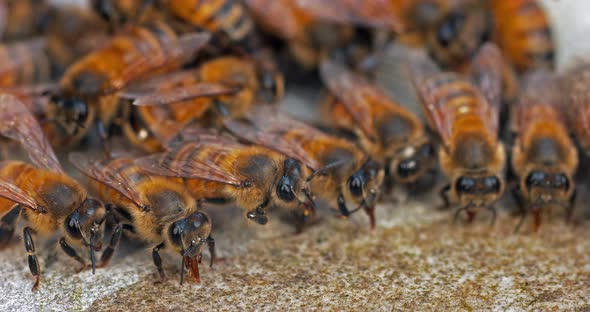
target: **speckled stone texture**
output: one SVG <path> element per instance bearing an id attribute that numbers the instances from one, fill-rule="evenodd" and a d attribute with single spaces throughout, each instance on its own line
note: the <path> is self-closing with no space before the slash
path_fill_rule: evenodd
<path id="1" fill-rule="evenodd" d="M 489 215 L 483 212 L 473 225 L 452 224 L 452 211 L 436 210 L 439 201 L 435 194 L 378 206 L 378 224 L 376 230 L 369 231 L 365 215 L 357 214 L 350 220 L 339 220 L 328 210 L 321 211 L 321 219 L 300 235 L 293 235 L 293 228 L 275 216 L 266 227 L 249 224 L 232 208 L 211 208 L 214 220 L 214 232 L 221 260 L 210 270 L 204 262 L 201 268 L 202 283 L 196 286 L 190 278 L 183 286 L 179 285 L 180 256 L 169 254 L 164 255 L 164 265 L 168 278 L 163 284 L 153 285 L 156 277 L 149 246 L 130 245 L 127 241 L 107 268 L 98 270 L 94 276 L 88 271 L 75 274 L 78 264 L 55 250 L 51 242 L 36 241 L 43 272 L 40 290 L 34 294 L 30 290 L 32 282 L 22 241 L 17 240 L 7 249 L 0 251 L 0 311 L 63 310 L 119 311 L 136 310 L 170 311 L 175 310 L 406 310 L 559 310 L 590 311 L 590 224 L 583 216 L 588 214 L 588 185 L 580 185 L 582 192 L 573 224 L 566 225 L 558 212 L 535 234 L 525 229 L 520 234 L 512 234 L 518 219 L 503 211 L 493 227 L 489 225 Z M 590 46 L 586 37 L 590 28 L 590 0 L 546 0 L 557 34 L 559 64 L 564 65 L 574 56 L 586 56 Z M 301 106 L 313 107 L 317 93 L 304 94 L 304 102 L 297 96 L 290 99 L 300 105 L 286 108 L 311 119 L 310 110 L 300 111 Z M 508 207 L 513 204 L 509 200 L 497 207 Z M 49 260 L 51 254 L 57 254 L 57 259 Z"/>

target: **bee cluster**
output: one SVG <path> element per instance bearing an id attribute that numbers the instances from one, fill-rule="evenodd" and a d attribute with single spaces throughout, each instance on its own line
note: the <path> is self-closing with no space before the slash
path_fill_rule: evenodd
<path id="1" fill-rule="evenodd" d="M 450 183 L 439 192 L 445 206 L 456 205 L 455 220 L 464 212 L 469 223 L 482 208 L 496 214 L 493 204 L 505 193 L 509 182 L 521 216 L 517 229 L 530 214 L 536 231 L 546 210 L 562 206 L 570 217 L 576 195 L 574 177 L 578 164 L 578 148 L 590 150 L 590 95 L 584 84 L 590 80 L 590 63 L 582 63 L 560 76 L 553 71 L 554 51 L 551 29 L 544 11 L 535 0 L 444 1 L 348 0 L 243 0 L 91 1 L 87 7 L 54 6 L 45 1 L 9 0 L 0 3 L 0 54 L 0 133 L 5 147 L 20 145 L 28 156 L 18 161 L 11 148 L 5 149 L 0 167 L 0 246 L 10 243 L 18 221 L 24 223 L 23 235 L 29 267 L 38 289 L 41 273 L 33 236 L 60 233 L 59 247 L 80 264 L 82 270 L 107 266 L 124 233 L 152 244 L 152 259 L 161 277 L 165 278 L 160 253 L 165 248 L 181 255 L 181 283 L 186 269 L 198 281 L 202 252 L 208 248 L 212 265 L 216 257 L 211 218 L 202 208 L 204 204 L 231 203 L 241 209 L 246 219 L 261 226 L 269 222 L 269 208 L 290 211 L 298 233 L 316 216 L 316 199 L 325 201 L 343 218 L 363 210 L 375 228 L 375 206 L 394 187 L 427 187 L 439 170 Z M 374 66 L 383 49 L 393 42 L 412 48 L 402 63 L 421 103 L 425 121 L 403 103 L 392 99 L 374 82 Z M 296 64 L 300 73 L 319 76 L 326 91 L 319 107 L 322 124 L 310 125 L 279 110 L 285 84 L 293 73 L 288 64 Z M 61 167 L 66 161 L 89 179 L 79 182 Z M 53 149 L 66 156 L 61 162 Z"/>

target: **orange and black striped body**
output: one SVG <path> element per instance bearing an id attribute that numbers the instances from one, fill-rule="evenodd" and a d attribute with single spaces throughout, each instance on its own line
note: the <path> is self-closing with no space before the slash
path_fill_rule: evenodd
<path id="1" fill-rule="evenodd" d="M 362 171 L 364 166 L 368 163 L 373 163 L 363 152 L 352 143 L 340 138 L 325 134 L 311 133 L 303 129 L 294 128 L 285 132 L 282 136 L 286 142 L 294 142 L 300 146 L 306 152 L 316 160 L 320 168 L 337 164 L 338 165 L 330 169 L 324 174 L 319 175 L 311 181 L 310 189 L 321 198 L 328 200 L 339 200 L 339 197 L 356 205 L 361 205 L 365 196 L 370 197 L 376 197 L 371 200 L 367 200 L 367 205 L 371 206 L 371 201 L 376 201 L 378 192 L 383 181 L 383 170 L 380 168 L 377 169 L 374 176 L 367 180 L 367 185 L 363 187 L 363 195 L 355 194 L 351 194 L 350 187 L 351 177 Z M 374 193 L 368 194 L 371 189 Z"/>
<path id="2" fill-rule="evenodd" d="M 124 223 L 128 223 L 133 226 L 138 237 L 152 243 L 159 243 L 164 240 L 165 236 L 162 232 L 165 226 L 185 216 L 197 211 L 196 201 L 186 189 L 183 184 L 182 179 L 151 175 L 134 164 L 132 158 L 119 158 L 105 161 L 104 166 L 117 174 L 125 176 L 144 202 L 149 206 L 147 211 L 114 189 L 95 180 L 91 180 L 90 184 L 104 202 L 112 204 L 125 212 L 117 217 L 130 216 L 131 220 L 118 220 Z"/>
<path id="3" fill-rule="evenodd" d="M 228 37 L 232 42 L 239 42 L 248 36 L 254 30 L 254 25 L 252 20 L 242 1 L 236 0 L 167 0 L 165 3 L 166 8 L 173 15 L 198 29 L 208 31 L 212 33 L 222 34 Z"/>
<path id="4" fill-rule="evenodd" d="M 285 157 L 279 154 L 264 148 L 256 146 L 247 146 L 237 145 L 226 147 L 214 144 L 210 145 L 206 144 L 200 146 L 189 143 L 171 152 L 165 158 L 170 161 L 170 167 L 180 166 L 183 160 L 188 160 L 214 164 L 224 171 L 216 172 L 236 177 L 235 184 L 220 182 L 212 176 L 208 178 L 206 173 L 200 179 L 185 179 L 185 183 L 190 192 L 195 196 L 214 201 L 234 202 L 239 207 L 247 212 L 256 210 L 260 206 L 266 207 L 275 203 L 274 189 L 283 170 Z M 178 172 L 184 169 L 177 168 Z M 211 171 L 212 175 L 217 173 Z"/>
<path id="5" fill-rule="evenodd" d="M 320 65 L 320 73 L 330 93 L 324 107 L 323 113 L 333 126 L 353 132 L 363 150 L 374 159 L 386 165 L 389 169 L 388 175 L 400 183 L 413 183 L 432 170 L 435 160 L 434 152 L 421 121 L 416 115 L 388 97 L 385 93 L 362 76 L 334 63 L 325 62 Z"/>
<path id="6" fill-rule="evenodd" d="M 6 161 L 0 163 L 0 179 L 13 184 L 21 189 L 36 201 L 41 206 L 47 208 L 47 213 L 38 213 L 28 209 L 22 209 L 22 212 L 28 221 L 31 222 L 31 227 L 41 234 L 46 235 L 51 234 L 63 226 L 63 222 L 70 214 L 74 212 L 86 198 L 86 191 L 80 184 L 71 178 L 63 174 L 37 168 L 29 164 L 17 161 Z M 0 215 L 7 212 L 17 204 L 4 198 L 1 202 Z"/>
<path id="7" fill-rule="evenodd" d="M 195 54 L 209 39 L 208 34 L 187 34 L 179 37 L 167 24 L 155 22 L 143 27 L 136 26 L 130 27 L 128 31 L 114 37 L 105 47 L 90 53 L 69 67 L 61 79 L 60 84 L 63 93 L 49 111 L 47 115 L 61 123 L 47 126 L 54 128 L 46 131 L 58 133 L 50 138 L 64 138 L 60 146 L 77 144 L 85 135 L 89 129 L 99 118 L 107 127 L 119 111 L 119 96 L 117 92 L 132 82 L 177 69 Z"/>
<path id="8" fill-rule="evenodd" d="M 196 201 L 187 190 L 181 179 L 152 175 L 136 165 L 130 155 L 98 161 L 89 161 L 84 154 L 72 153 L 69 160 L 80 170 L 92 179 L 91 184 L 105 201 L 113 206 L 112 211 L 119 224 L 117 228 L 121 229 L 125 224 L 135 237 L 153 244 L 152 258 L 162 279 L 165 275 L 162 266 L 159 250 L 166 248 L 170 249 L 182 256 L 182 271 L 186 263 L 198 284 L 200 279 L 197 261 L 201 259 L 202 250 L 208 245 L 211 256 L 211 265 L 214 259 L 214 242 L 211 236 L 211 219 L 207 214 L 199 210 Z M 109 256 L 113 254 L 116 244 L 110 243 Z M 181 284 L 185 274 L 181 273 Z"/>
<path id="9" fill-rule="evenodd" d="M 316 67 L 323 58 L 345 50 L 354 37 L 354 28 L 350 25 L 337 24 L 319 19 L 299 5 L 296 1 L 290 0 L 267 1 L 261 0 L 249 0 L 247 3 L 257 24 L 264 30 L 286 41 L 288 45 L 290 52 L 297 61 L 307 69 Z"/>
<path id="10" fill-rule="evenodd" d="M 0 44 L 0 87 L 12 87 L 20 85 L 43 83 L 49 82 L 54 78 L 52 74 L 52 64 L 48 49 L 47 42 L 44 38 L 35 38 L 22 41 Z"/>
<path id="11" fill-rule="evenodd" d="M 179 38 L 174 30 L 162 22 L 155 22 L 142 27 L 136 26 L 131 27 L 126 31 L 112 38 L 108 45 L 87 55 L 71 66 L 65 73 L 60 82 L 61 87 L 66 93 L 84 98 L 118 91 L 132 81 L 179 68 L 186 59 L 175 54 L 180 52 L 171 49 L 180 48 Z"/>
<path id="12" fill-rule="evenodd" d="M 493 40 L 498 44 L 506 56 L 519 72 L 523 72 L 532 69 L 541 67 L 550 69 L 554 67 L 555 59 L 555 49 L 551 27 L 548 17 L 537 0 L 493 0 L 490 5 L 495 19 Z"/>
<path id="13" fill-rule="evenodd" d="M 443 143 L 439 151 L 439 163 L 442 170 L 451 181 L 450 192 L 452 201 L 460 203 L 471 219 L 476 208 L 487 208 L 500 197 L 504 190 L 504 176 L 505 156 L 504 147 L 497 137 L 498 121 L 498 109 L 490 104 L 483 96 L 478 88 L 466 79 L 454 73 L 441 73 L 418 80 L 418 89 L 422 99 L 424 109 L 431 128 L 435 130 Z"/>
<path id="14" fill-rule="evenodd" d="M 123 132 L 129 140 L 141 148 L 151 152 L 160 151 L 165 144 L 185 126 L 192 122 L 197 122 L 204 126 L 219 127 L 223 118 L 236 118 L 242 116 L 255 102 L 259 87 L 254 64 L 248 60 L 235 57 L 219 57 L 206 62 L 193 71 L 179 72 L 157 77 L 152 81 L 147 81 L 145 85 L 153 85 L 151 92 L 182 92 L 184 88 L 190 88 L 205 83 L 218 84 L 230 89 L 235 88 L 237 92 L 226 95 L 200 97 L 164 105 L 142 106 L 123 105 L 121 119 Z"/>
<path id="15" fill-rule="evenodd" d="M 543 211 L 554 206 L 567 206 L 574 192 L 575 187 L 573 178 L 578 164 L 578 157 L 576 148 L 569 136 L 564 116 L 561 111 L 562 103 L 562 98 L 558 82 L 551 73 L 544 71 L 538 71 L 527 74 L 524 78 L 524 86 L 516 108 L 516 119 L 518 136 L 512 151 L 512 166 L 519 179 L 519 187 L 527 209 L 535 215 L 535 227 L 538 228 Z"/>

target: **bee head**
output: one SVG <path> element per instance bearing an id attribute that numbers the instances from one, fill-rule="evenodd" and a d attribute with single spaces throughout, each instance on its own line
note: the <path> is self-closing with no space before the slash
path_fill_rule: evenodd
<path id="1" fill-rule="evenodd" d="M 64 224 L 66 236 L 72 241 L 82 242 L 82 244 L 90 249 L 90 255 L 92 263 L 93 273 L 96 265 L 95 252 L 101 250 L 104 237 L 105 221 L 107 212 L 102 202 L 95 199 L 86 198 L 78 208 L 66 218 Z"/>
<path id="2" fill-rule="evenodd" d="M 394 157 L 390 165 L 390 175 L 394 177 L 396 181 L 404 183 L 414 182 L 420 178 L 423 174 L 431 169 L 436 161 L 436 157 L 434 149 L 430 143 L 425 143 L 416 148 L 417 147 L 407 147 L 402 150 L 398 157 Z"/>
<path id="3" fill-rule="evenodd" d="M 179 252 L 182 258 L 180 283 L 183 284 L 184 276 L 184 271 L 185 265 L 192 263 L 196 266 L 200 259 L 203 249 L 207 244 L 210 254 L 210 266 L 212 266 L 215 256 L 215 245 L 214 240 L 211 236 L 211 220 L 209 216 L 203 212 L 198 211 L 190 214 L 186 217 L 171 223 L 167 230 L 167 243 L 174 249 Z M 193 273 L 198 275 L 198 268 Z"/>
<path id="4" fill-rule="evenodd" d="M 347 182 L 347 188 L 351 196 L 356 202 L 360 202 L 367 206 L 372 206 L 378 199 L 380 193 L 384 175 L 382 167 L 379 163 L 373 160 L 369 159 L 353 174 L 349 178 Z"/>
<path id="5" fill-rule="evenodd" d="M 561 172 L 551 173 L 538 170 L 534 170 L 529 172 L 524 181 L 524 185 L 530 201 L 533 205 L 542 207 L 543 206 L 557 202 L 563 202 L 571 193 L 571 178 L 566 174 Z"/>
<path id="6" fill-rule="evenodd" d="M 502 178 L 496 175 L 460 175 L 454 182 L 452 186 L 460 201 L 464 205 L 474 205 L 480 207 L 482 207 L 490 204 L 500 197 L 504 189 L 504 183 Z"/>
<path id="7" fill-rule="evenodd" d="M 54 106 L 55 118 L 59 118 L 59 121 L 64 123 L 67 128 L 86 128 L 93 117 L 88 104 L 86 101 L 79 98 L 71 97 L 54 97 L 53 100 Z"/>
<path id="8" fill-rule="evenodd" d="M 208 243 L 210 239 L 211 229 L 212 226 L 210 217 L 206 213 L 198 211 L 190 214 L 186 217 L 174 222 L 168 227 L 167 234 L 168 241 L 173 248 L 179 252 L 182 256 L 193 257 L 200 255 L 206 243 Z"/>
<path id="9" fill-rule="evenodd" d="M 483 43 L 489 41 L 492 27 L 492 20 L 490 14 L 477 6 L 473 6 L 465 5 L 457 8 L 440 17 L 434 25 L 432 34 L 431 32 L 428 42 L 430 51 L 434 59 L 445 66 L 451 66 L 462 63 L 475 54 Z"/>

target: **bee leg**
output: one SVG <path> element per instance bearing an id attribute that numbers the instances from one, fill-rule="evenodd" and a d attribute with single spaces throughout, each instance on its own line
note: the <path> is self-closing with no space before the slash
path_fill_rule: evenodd
<path id="1" fill-rule="evenodd" d="M 110 159 L 112 154 L 111 151 L 110 147 L 108 143 L 108 133 L 106 127 L 103 122 L 99 119 L 98 118 L 95 120 L 96 130 L 97 132 L 101 141 L 102 148 L 105 155 L 105 159 Z"/>
<path id="2" fill-rule="evenodd" d="M 346 206 L 345 200 L 343 195 L 344 194 L 340 193 L 337 198 L 338 208 L 340 212 L 343 217 L 348 218 L 350 215 L 350 213 Z"/>
<path id="3" fill-rule="evenodd" d="M 20 215 L 21 209 L 20 205 L 17 205 L 0 219 L 0 249 L 4 247 L 9 244 L 14 234 L 15 228 L 15 224 L 18 219 Z"/>
<path id="4" fill-rule="evenodd" d="M 568 204 L 566 208 L 566 223 L 571 223 L 573 214 L 573 211 L 575 207 L 575 205 L 577 194 L 577 189 L 574 188 L 574 189 L 570 198 L 568 202 Z"/>
<path id="5" fill-rule="evenodd" d="M 294 210 L 293 215 L 295 226 L 295 234 L 300 234 L 302 233 L 306 223 L 307 219 L 308 216 L 303 212 L 299 211 L 295 211 Z"/>
<path id="6" fill-rule="evenodd" d="M 88 267 L 85 262 L 83 258 L 76 252 L 76 250 L 69 245 L 66 240 L 64 236 L 59 240 L 59 244 L 63 251 L 69 256 L 73 258 L 81 264 L 82 266 L 81 268 L 77 270 L 77 274 L 78 273 L 84 270 Z"/>
<path id="7" fill-rule="evenodd" d="M 492 218 L 490 224 L 491 228 L 492 227 L 495 225 L 497 217 L 497 212 L 495 207 L 493 206 L 489 206 L 488 209 L 492 214 Z"/>
<path id="8" fill-rule="evenodd" d="M 443 205 L 438 209 L 441 210 L 446 210 L 450 205 L 450 200 L 448 194 L 450 190 L 450 184 L 446 184 L 439 192 L 439 195 L 443 202 Z M 461 210 L 462 209 L 458 210 L 461 211 Z"/>
<path id="9" fill-rule="evenodd" d="M 102 268 L 106 266 L 109 262 L 114 254 L 114 252 L 116 249 L 119 243 L 120 239 L 122 235 L 123 228 L 123 224 L 118 224 L 114 229 L 112 235 L 111 234 L 111 239 L 109 244 L 102 254 L 101 257 L 99 265 L 96 267 Z"/>
<path id="10" fill-rule="evenodd" d="M 525 201 L 519 186 L 517 184 L 512 190 L 511 192 L 513 197 L 517 204 L 518 210 L 518 214 L 520 215 L 520 219 L 517 225 L 514 230 L 515 234 L 519 232 L 520 229 L 524 223 L 527 216 L 527 211 Z"/>
<path id="11" fill-rule="evenodd" d="M 23 239 L 25 244 L 25 248 L 28 254 L 28 262 L 29 268 L 32 274 L 35 278 L 35 282 L 32 288 L 32 291 L 37 291 L 40 281 L 40 267 L 32 237 L 32 229 L 29 227 L 25 227 L 23 231 Z"/>
<path id="12" fill-rule="evenodd" d="M 459 208 L 455 213 L 453 219 L 453 223 L 454 225 L 457 221 L 460 215 L 463 211 L 466 211 L 468 214 L 468 219 L 469 217 L 469 210 L 467 210 L 471 207 L 468 205 L 467 206 Z"/>
<path id="13" fill-rule="evenodd" d="M 373 231 L 374 230 L 376 226 L 375 211 L 375 205 L 370 205 L 372 206 L 365 206 L 364 209 L 369 218 L 370 223 L 370 227 Z"/>
<path id="14" fill-rule="evenodd" d="M 534 232 L 538 232 L 538 230 L 542 222 L 542 212 L 544 212 L 540 209 L 536 209 L 533 214 L 534 220 Z"/>
<path id="15" fill-rule="evenodd" d="M 160 276 L 160 280 L 155 283 L 160 283 L 164 281 L 165 279 L 165 273 L 162 267 L 162 260 L 160 256 L 159 251 L 165 247 L 165 243 L 163 242 L 153 248 L 152 253 L 152 257 L 154 264 L 156 267 Z M 184 270 L 184 267 L 181 269 Z"/>

